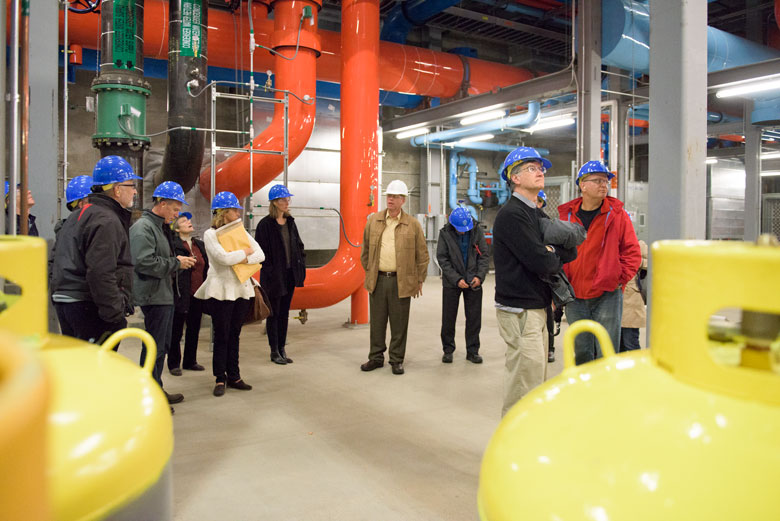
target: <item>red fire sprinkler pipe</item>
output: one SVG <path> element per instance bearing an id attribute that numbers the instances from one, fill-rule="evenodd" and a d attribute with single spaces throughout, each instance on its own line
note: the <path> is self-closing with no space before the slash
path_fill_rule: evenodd
<path id="1" fill-rule="evenodd" d="M 320 41 L 317 31 L 317 16 L 322 0 L 275 0 L 270 3 L 274 13 L 274 31 L 272 37 L 272 48 L 276 51 L 274 63 L 276 89 L 290 92 L 288 117 L 289 123 L 288 154 L 290 164 L 301 154 L 312 133 L 315 117 L 316 79 L 316 59 L 320 53 Z M 249 170 L 250 162 L 249 154 L 239 152 L 216 166 L 216 192 L 231 191 L 240 199 L 250 194 Z M 254 149 L 268 151 L 284 151 L 284 106 L 278 103 L 274 106 L 274 117 L 268 127 L 254 139 L 251 145 Z M 252 175 L 254 187 L 262 187 L 278 175 L 284 168 L 284 160 L 282 155 L 254 154 Z M 211 169 L 204 169 L 200 176 L 200 190 L 205 198 L 210 199 L 211 179 Z M 300 22 L 305 5 L 312 10 L 313 21 L 308 18 Z M 275 98 L 283 100 L 284 94 L 277 91 Z M 303 27 L 299 38 L 298 27 Z M 299 46 L 296 55 L 296 42 Z"/>
<path id="2" fill-rule="evenodd" d="M 379 0 L 344 0 L 342 4 L 341 77 L 341 159 L 340 204 L 347 236 L 354 244 L 361 244 L 363 231 L 368 215 L 376 211 L 378 192 L 378 153 L 379 59 Z M 291 308 L 318 308 L 332 305 L 351 295 L 350 324 L 368 324 L 368 294 L 363 285 L 365 275 L 360 262 L 360 248 L 351 246 L 342 235 L 334 259 L 321 268 L 308 270 L 304 288 L 296 290 Z"/>

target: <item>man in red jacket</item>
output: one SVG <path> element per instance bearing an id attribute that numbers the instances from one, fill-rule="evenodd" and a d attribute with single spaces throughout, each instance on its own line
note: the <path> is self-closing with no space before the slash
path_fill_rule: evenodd
<path id="1" fill-rule="evenodd" d="M 567 321 L 571 324 L 578 320 L 591 319 L 603 325 L 609 334 L 614 347 L 619 345 L 623 287 L 635 276 L 641 262 L 641 252 L 633 226 L 622 202 L 615 198 L 607 196 L 610 181 L 614 176 L 601 161 L 589 161 L 580 168 L 576 182 L 581 191 L 581 197 L 558 206 L 560 219 L 582 224 L 587 229 L 587 238 L 578 248 L 577 259 L 564 265 L 564 270 L 574 289 L 576 300 L 565 307 Z M 603 353 L 592 334 L 580 334 L 575 341 L 575 362 L 579 365 L 601 357 Z"/>

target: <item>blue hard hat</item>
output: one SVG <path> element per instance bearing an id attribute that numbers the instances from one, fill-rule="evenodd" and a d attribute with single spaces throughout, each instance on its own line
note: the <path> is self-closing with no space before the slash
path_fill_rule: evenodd
<path id="1" fill-rule="evenodd" d="M 4 196 L 7 196 L 8 194 L 10 185 L 8 181 L 5 181 L 4 186 Z"/>
<path id="2" fill-rule="evenodd" d="M 87 175 L 83 175 L 73 178 L 67 185 L 65 193 L 66 197 L 66 203 L 70 203 L 87 197 L 91 192 L 91 187 L 93 183 L 92 177 Z"/>
<path id="3" fill-rule="evenodd" d="M 93 170 L 93 184 L 99 186 L 122 182 L 130 180 L 139 180 L 143 178 L 136 176 L 131 166 L 124 158 L 117 156 L 106 156 L 98 161 Z"/>
<path id="4" fill-rule="evenodd" d="M 180 212 L 178 216 L 178 218 L 185 217 L 190 220 L 192 219 L 192 214 L 189 212 Z"/>
<path id="5" fill-rule="evenodd" d="M 610 180 L 616 176 L 607 168 L 607 167 L 603 162 L 599 161 L 588 161 L 580 168 L 577 175 L 576 183 L 579 187 L 580 179 L 588 175 L 596 173 L 602 173 L 607 175 L 607 179 Z"/>
<path id="6" fill-rule="evenodd" d="M 172 199 L 180 202 L 186 205 L 189 205 L 186 201 L 183 189 L 179 184 L 173 181 L 166 181 L 157 186 L 153 193 L 153 198 Z"/>
<path id="7" fill-rule="evenodd" d="M 289 191 L 284 185 L 274 185 L 269 191 L 268 197 L 270 201 L 281 198 L 292 197 L 293 195 Z"/>
<path id="8" fill-rule="evenodd" d="M 531 161 L 536 161 L 542 164 L 545 169 L 549 169 L 552 165 L 550 161 L 544 158 L 542 158 L 538 151 L 531 147 L 526 147 L 522 146 L 517 148 L 508 154 L 504 161 L 500 170 L 499 171 L 499 177 L 508 182 L 511 170 L 516 164 Z"/>
<path id="9" fill-rule="evenodd" d="M 545 190 L 540 190 L 537 197 L 543 201 L 542 209 L 543 208 L 547 206 L 547 197 L 545 192 L 543 191 Z"/>
<path id="10" fill-rule="evenodd" d="M 459 206 L 452 211 L 449 217 L 449 223 L 459 232 L 466 232 L 472 229 L 474 225 L 474 222 L 468 209 Z"/>
<path id="11" fill-rule="evenodd" d="M 223 191 L 215 195 L 211 205 L 211 210 L 234 208 L 239 209 L 243 209 L 236 196 L 231 192 L 227 191 Z"/>

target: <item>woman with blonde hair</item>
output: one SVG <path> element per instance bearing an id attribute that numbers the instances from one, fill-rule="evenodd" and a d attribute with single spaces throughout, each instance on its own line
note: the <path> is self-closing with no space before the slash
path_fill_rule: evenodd
<path id="1" fill-rule="evenodd" d="M 257 242 L 267 254 L 260 276 L 260 283 L 268 295 L 273 315 L 267 318 L 266 329 L 271 352 L 270 357 L 273 362 L 282 365 L 294 362 L 287 355 L 285 347 L 286 343 L 290 307 L 295 287 L 303 287 L 306 273 L 304 246 L 293 218 L 288 211 L 292 195 L 284 185 L 276 185 L 269 190 L 269 214 L 260 221 L 256 229 L 255 238 Z"/>
<path id="2" fill-rule="evenodd" d="M 220 192 L 213 198 L 211 208 L 214 215 L 211 228 L 204 233 L 204 242 L 210 265 L 207 277 L 194 296 L 207 302 L 206 307 L 212 317 L 214 334 L 213 371 L 216 381 L 213 393 L 217 397 L 224 395 L 226 386 L 240 390 L 251 390 L 252 386 L 242 380 L 239 369 L 239 339 L 243 323 L 249 309 L 254 293 L 251 279 L 241 283 L 232 267 L 242 263 L 254 264 L 261 263 L 265 258 L 263 251 L 250 235 L 244 231 L 249 247 L 234 251 L 226 251 L 218 239 L 217 230 L 241 218 L 241 207 L 235 195 L 230 192 Z"/>

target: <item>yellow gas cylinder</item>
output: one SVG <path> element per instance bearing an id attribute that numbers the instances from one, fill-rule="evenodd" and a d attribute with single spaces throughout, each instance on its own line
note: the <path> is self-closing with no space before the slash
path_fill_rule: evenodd
<path id="1" fill-rule="evenodd" d="M 0 322 L 0 477 L 0 519 L 55 519 L 59 521 L 88 521 L 106 519 L 139 520 L 143 519 L 168 520 L 172 518 L 171 475 L 170 463 L 173 447 L 173 430 L 169 406 L 163 392 L 151 376 L 157 346 L 151 336 L 143 330 L 125 329 L 114 334 L 101 346 L 47 332 L 46 246 L 44 241 L 36 238 L 0 236 L 0 278 L 13 282 L 16 290 L 7 292 L 0 287 Z M 123 338 L 139 337 L 149 349 L 144 368 L 111 350 Z M 48 412 L 43 409 L 48 390 Z M 12 349 L 14 343 L 21 345 L 23 349 Z M 19 436 L 28 433 L 26 441 Z"/>
<path id="2" fill-rule="evenodd" d="M 564 342 L 565 371 L 524 397 L 503 419 L 484 453 L 478 495 L 478 508 L 481 521 L 505 521 L 521 519 L 576 520 L 780 520 L 780 505 L 773 487 L 780 481 L 780 338 L 777 319 L 780 315 L 780 247 L 733 242 L 665 241 L 652 245 L 654 271 L 651 308 L 652 350 L 615 355 L 605 330 L 595 322 L 583 321 L 571 325 Z M 604 348 L 605 358 L 577 367 L 573 367 L 573 339 L 582 331 L 594 332 Z M 715 334 L 709 326 L 712 316 L 727 308 L 743 310 L 742 326 L 726 334 Z"/>

